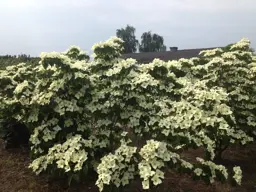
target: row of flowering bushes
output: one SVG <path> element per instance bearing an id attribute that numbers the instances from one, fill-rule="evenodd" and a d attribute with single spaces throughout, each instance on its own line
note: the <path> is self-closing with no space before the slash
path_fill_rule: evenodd
<path id="1" fill-rule="evenodd" d="M 30 167 L 36 174 L 45 173 L 56 176 L 64 176 L 70 181 L 84 177 L 92 172 L 96 172 L 98 176 L 96 184 L 101 192 L 106 187 L 124 187 L 137 178 L 141 179 L 143 189 L 148 189 L 155 185 L 159 185 L 163 181 L 166 170 L 171 168 L 182 172 L 186 171 L 195 176 L 211 183 L 217 180 L 226 180 L 231 176 L 237 183 L 241 185 L 242 173 L 241 167 L 234 167 L 231 174 L 225 166 L 218 164 L 222 153 L 229 145 L 239 143 L 244 145 L 252 141 L 255 136 L 254 130 L 256 123 L 255 111 L 256 99 L 255 95 L 256 87 L 255 81 L 256 69 L 250 50 L 250 43 L 247 39 L 243 39 L 235 44 L 228 50 L 216 49 L 202 52 L 200 57 L 166 62 L 156 59 L 150 64 L 139 64 L 133 59 L 118 59 L 122 51 L 122 40 L 114 37 L 107 41 L 93 45 L 94 61 L 88 61 L 88 56 L 77 47 L 71 47 L 68 51 L 61 53 L 42 53 L 40 63 L 36 66 L 23 63 L 0 70 L 0 120 L 5 121 L 14 121 L 26 126 L 30 132 L 31 162 Z M 203 148 L 206 156 L 197 158 L 197 163 L 191 162 L 180 156 L 180 152 L 190 148 Z"/>

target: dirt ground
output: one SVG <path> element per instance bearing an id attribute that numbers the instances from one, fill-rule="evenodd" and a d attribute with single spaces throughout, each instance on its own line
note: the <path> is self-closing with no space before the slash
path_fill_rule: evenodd
<path id="1" fill-rule="evenodd" d="M 69 187 L 59 181 L 49 181 L 45 176 L 36 176 L 27 168 L 30 160 L 29 160 L 27 152 L 21 152 L 21 149 L 9 151 L 4 150 L 0 141 L 0 192 L 83 192 L 94 192 L 98 191 L 93 182 L 85 183 L 67 188 Z M 188 175 L 180 174 L 171 171 L 166 174 L 164 183 L 156 188 L 149 191 L 152 192 L 223 192 L 256 192 L 256 143 L 246 148 L 238 147 L 231 149 L 229 149 L 225 152 L 223 164 L 229 166 L 240 165 L 243 171 L 243 179 L 242 186 L 233 187 L 229 184 L 214 183 L 213 185 L 208 185 L 200 181 L 194 181 Z M 124 191 L 133 192 L 142 191 L 140 182 L 135 182 Z M 187 158 L 194 158 L 201 155 L 201 150 L 193 151 L 192 150 L 183 154 Z"/>

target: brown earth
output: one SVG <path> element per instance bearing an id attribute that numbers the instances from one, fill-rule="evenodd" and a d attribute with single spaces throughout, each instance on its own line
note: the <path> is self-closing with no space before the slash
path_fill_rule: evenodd
<path id="1" fill-rule="evenodd" d="M 0 141 L 0 192 L 81 192 L 94 192 L 98 191 L 93 182 L 85 183 L 78 185 L 69 187 L 60 181 L 50 181 L 44 176 L 35 176 L 28 168 L 29 160 L 27 152 L 21 152 L 21 149 L 8 151 L 4 150 Z M 176 173 L 171 171 L 166 174 L 164 183 L 156 188 L 150 190 L 150 192 L 223 192 L 256 192 L 256 143 L 245 148 L 241 147 L 230 148 L 224 153 L 223 163 L 229 167 L 232 166 L 237 165 L 241 166 L 243 173 L 243 181 L 241 186 L 232 186 L 229 184 L 214 183 L 213 185 L 208 185 L 201 181 L 194 181 L 190 176 Z M 191 159 L 201 155 L 203 153 L 199 150 L 191 150 L 183 154 L 185 157 Z M 131 192 L 141 191 L 141 184 L 139 182 L 135 182 L 124 191 Z"/>

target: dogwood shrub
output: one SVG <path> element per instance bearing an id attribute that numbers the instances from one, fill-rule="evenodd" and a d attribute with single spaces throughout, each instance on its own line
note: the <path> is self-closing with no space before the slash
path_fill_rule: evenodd
<path id="1" fill-rule="evenodd" d="M 241 118 L 246 116 L 250 129 L 253 129 L 253 105 L 249 101 L 253 103 L 254 95 L 253 81 L 255 69 L 250 54 L 247 50 L 248 40 L 243 40 L 232 46 L 232 50 L 224 53 L 222 49 L 218 49 L 202 52 L 203 57 L 166 62 L 156 59 L 150 64 L 139 64 L 133 59 L 119 59 L 122 51 L 122 40 L 113 37 L 107 41 L 99 43 L 93 46 L 94 60 L 89 62 L 89 57 L 77 47 L 72 47 L 64 53 L 41 53 L 41 60 L 37 66 L 32 68 L 24 64 L 17 65 L 21 68 L 10 67 L 0 73 L 1 86 L 1 119 L 8 114 L 17 121 L 26 124 L 31 131 L 30 141 L 32 162 L 30 166 L 36 174 L 45 172 L 52 174 L 63 175 L 71 180 L 78 175 L 86 174 L 90 171 L 94 171 L 99 175 L 96 184 L 101 191 L 107 186 L 122 187 L 128 185 L 135 178 L 141 179 L 143 189 L 148 189 L 153 186 L 162 183 L 165 173 L 169 168 L 190 173 L 199 178 L 212 182 L 219 180 L 228 179 L 229 173 L 224 166 L 217 163 L 222 153 L 230 144 L 237 143 L 245 144 L 253 140 L 248 129 L 241 126 Z M 196 159 L 197 163 L 191 162 L 180 156 L 179 151 L 199 147 L 204 149 L 205 155 Z M 240 184 L 241 180 L 241 169 L 235 166 L 233 178 Z M 240 74 L 249 76 L 247 80 L 239 81 Z M 236 80 L 230 78 L 237 74 Z M 233 104 L 240 101 L 237 107 Z"/>
<path id="2" fill-rule="evenodd" d="M 0 132 L 5 142 L 5 147 L 8 148 L 10 147 L 8 146 L 28 145 L 29 131 L 24 123 L 30 114 L 31 112 L 30 101 L 34 87 L 35 77 L 33 69 L 33 65 L 29 64 L 21 63 L 20 64 L 6 67 L 4 70 L 0 70 L 0 120 L 1 118 L 0 127 Z"/>
<path id="3" fill-rule="evenodd" d="M 19 63 L 21 64 L 6 67 L 6 69 L 0 71 L 0 82 L 1 80 L 0 88 L 1 92 L 0 93 L 0 108 L 1 110 L 0 115 L 3 120 L 7 120 L 14 119 L 18 121 L 24 121 L 30 112 L 30 100 L 34 87 L 35 77 L 33 67 L 24 63 Z"/>
<path id="4" fill-rule="evenodd" d="M 250 43 L 248 39 L 243 39 L 237 43 L 232 45 L 228 50 L 224 51 L 221 49 L 216 49 L 204 51 L 200 53 L 202 57 L 200 60 L 199 64 L 192 67 L 193 74 L 201 80 L 207 81 L 207 86 L 211 87 L 216 86 L 224 88 L 228 94 L 228 98 L 229 102 L 228 104 L 231 108 L 236 119 L 236 121 L 239 127 L 252 136 L 255 137 L 255 132 L 256 118 L 255 114 L 256 102 L 255 97 L 256 83 L 256 75 L 253 69 L 255 65 L 252 58 L 252 53 L 250 49 Z"/>

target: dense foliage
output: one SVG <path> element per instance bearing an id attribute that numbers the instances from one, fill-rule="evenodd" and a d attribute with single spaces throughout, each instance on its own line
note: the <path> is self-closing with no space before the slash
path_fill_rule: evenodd
<path id="1" fill-rule="evenodd" d="M 101 192 L 105 187 L 122 187 L 128 185 L 134 178 L 140 178 L 144 189 L 160 184 L 164 178 L 165 172 L 169 168 L 179 171 L 189 173 L 208 182 L 212 183 L 216 180 L 226 181 L 230 176 L 241 185 L 242 173 L 240 167 L 234 167 L 231 174 L 225 166 L 218 164 L 222 153 L 229 145 L 237 143 L 243 145 L 253 141 L 255 122 L 255 77 L 256 67 L 249 49 L 250 42 L 245 38 L 231 46 L 228 50 L 217 49 L 201 52 L 202 57 L 165 62 L 158 59 L 148 64 L 138 64 L 134 59 L 118 59 L 123 51 L 121 39 L 113 37 L 107 41 L 93 46 L 94 56 L 94 61 L 89 62 L 86 54 L 77 47 L 72 47 L 64 53 L 42 53 L 40 62 L 36 66 L 23 63 L 8 67 L 0 72 L 0 117 L 3 122 L 9 121 L 21 123 L 27 127 L 30 133 L 31 156 L 32 160 L 30 167 L 36 174 L 46 172 L 52 175 L 63 176 L 72 181 L 72 179 L 82 178 L 92 172 L 96 172 L 98 176 L 96 183 Z M 184 159 L 179 152 L 190 148 L 204 148 L 205 156 L 196 158 L 197 163 Z"/>
<path id="2" fill-rule="evenodd" d="M 123 50 L 124 53 L 135 53 L 139 44 L 139 42 L 136 38 L 135 34 L 136 30 L 133 26 L 129 25 L 128 24 L 125 28 L 117 29 L 116 32 L 116 36 L 124 41 L 123 46 L 124 49 Z"/>
<path id="3" fill-rule="evenodd" d="M 128 53 L 134 53 L 138 51 L 141 52 L 155 52 L 166 51 L 166 47 L 164 43 L 164 39 L 163 36 L 159 35 L 160 34 L 153 33 L 150 31 L 144 32 L 141 36 L 141 42 L 137 41 L 135 33 L 136 31 L 135 27 L 128 25 L 127 24 L 125 28 L 121 28 L 116 30 L 116 36 L 122 40 L 123 40 L 123 53 L 127 54 Z"/>
<path id="4" fill-rule="evenodd" d="M 151 31 L 147 31 L 149 32 L 144 32 L 141 36 L 141 42 L 139 46 L 139 51 L 142 52 L 155 52 L 166 51 L 166 46 L 164 44 L 164 40 L 163 36 L 161 36 L 157 34 L 152 34 Z"/>
<path id="5" fill-rule="evenodd" d="M 15 55 L 6 55 L 0 56 L 0 69 L 3 69 L 8 66 L 12 65 L 16 65 L 20 63 L 24 62 L 28 64 L 32 64 L 37 65 L 40 60 L 40 58 L 36 57 L 29 57 L 31 56 L 24 54 L 22 54 L 17 56 Z"/>

